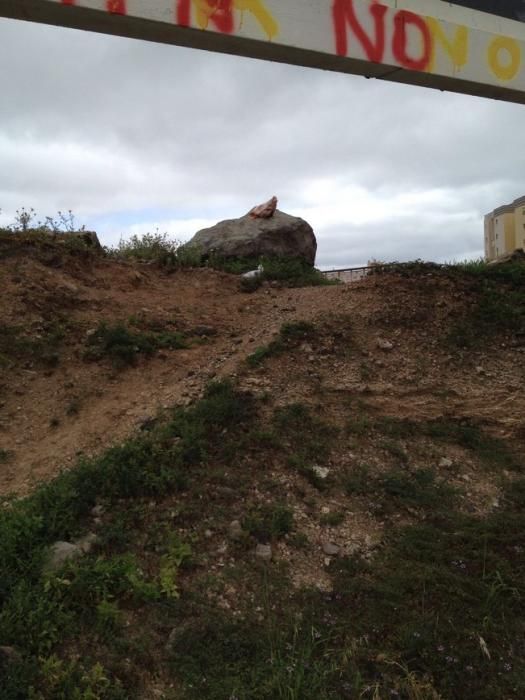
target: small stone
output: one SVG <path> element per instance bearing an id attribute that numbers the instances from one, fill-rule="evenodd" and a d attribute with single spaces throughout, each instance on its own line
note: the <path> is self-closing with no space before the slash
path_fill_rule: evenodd
<path id="1" fill-rule="evenodd" d="M 156 418 L 150 415 L 144 414 L 139 416 L 135 420 L 135 424 L 139 430 L 143 431 L 147 431 L 151 430 L 154 426 L 156 422 Z"/>
<path id="2" fill-rule="evenodd" d="M 237 520 L 235 520 L 230 523 L 228 530 L 229 538 L 235 541 L 239 541 L 242 537 L 244 532 L 242 528 L 241 523 Z"/>
<path id="3" fill-rule="evenodd" d="M 53 572 L 61 568 L 63 564 L 70 560 L 76 559 L 82 555 L 82 549 L 76 545 L 68 542 L 58 541 L 51 546 L 49 556 L 45 566 L 46 570 Z"/>
<path id="4" fill-rule="evenodd" d="M 177 627 L 172 630 L 169 635 L 167 641 L 164 648 L 168 651 L 172 651 L 183 639 L 186 633 L 191 627 L 191 622 L 183 622 Z"/>
<path id="5" fill-rule="evenodd" d="M 324 553 L 328 556 L 337 556 L 339 553 L 341 548 L 337 545 L 334 543 L 328 541 L 324 541 L 322 544 L 322 548 Z"/>
<path id="6" fill-rule="evenodd" d="M 387 340 L 382 338 L 378 338 L 377 343 L 377 347 L 382 350 L 387 351 L 392 351 L 394 347 L 393 343 Z"/>
<path id="7" fill-rule="evenodd" d="M 0 668 L 4 661 L 9 663 L 12 662 L 14 663 L 22 661 L 22 656 L 14 647 L 10 646 L 0 646 Z"/>
<path id="8" fill-rule="evenodd" d="M 198 325 L 192 329 L 192 334 L 196 336 L 203 337 L 209 337 L 216 336 L 218 332 L 216 328 L 210 326 L 202 325 Z"/>
<path id="9" fill-rule="evenodd" d="M 445 468 L 449 468 L 453 466 L 453 461 L 448 458 L 444 457 L 440 459 L 439 463 L 439 467 Z"/>
<path id="10" fill-rule="evenodd" d="M 87 554 L 91 551 L 98 540 L 98 536 L 94 533 L 89 533 L 83 537 L 79 539 L 74 543 L 76 547 L 80 549 L 81 553 Z"/>
<path id="11" fill-rule="evenodd" d="M 477 366 L 475 369 L 476 373 L 479 374 L 484 374 L 485 371 L 483 367 L 481 366 Z"/>
<path id="12" fill-rule="evenodd" d="M 213 536 L 213 532 L 209 529 L 206 529 L 204 533 L 205 538 L 209 539 L 210 538 Z"/>
<path id="13" fill-rule="evenodd" d="M 259 543 L 256 548 L 255 553 L 256 557 L 263 561 L 270 562 L 272 558 L 272 550 L 271 545 L 261 544 Z"/>
<path id="14" fill-rule="evenodd" d="M 91 515 L 94 517 L 99 517 L 104 514 L 105 510 L 103 506 L 101 505 L 95 505 L 91 510 Z"/>
<path id="15" fill-rule="evenodd" d="M 248 384 L 256 386 L 260 386 L 264 384 L 264 379 L 263 379 L 256 377 L 248 377 L 245 379 L 245 383 Z"/>
<path id="16" fill-rule="evenodd" d="M 317 477 L 323 480 L 327 478 L 330 472 L 330 469 L 325 467 L 317 466 L 319 465 L 313 465 L 312 470 Z"/>

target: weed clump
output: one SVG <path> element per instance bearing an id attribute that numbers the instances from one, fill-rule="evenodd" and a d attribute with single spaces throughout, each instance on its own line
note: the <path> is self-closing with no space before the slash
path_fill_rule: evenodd
<path id="1" fill-rule="evenodd" d="M 304 477 L 311 485 L 320 490 L 325 490 L 331 483 L 330 478 L 323 477 L 320 472 L 320 467 L 328 460 L 334 439 L 337 434 L 337 428 L 324 422 L 313 415 L 309 407 L 299 403 L 294 403 L 277 409 L 273 418 L 274 430 L 281 443 L 287 464 Z"/>
<path id="2" fill-rule="evenodd" d="M 261 506 L 245 517 L 243 524 L 243 528 L 259 542 L 266 543 L 276 539 L 280 539 L 292 531 L 294 523 L 294 519 L 292 510 L 286 506 L 281 504 L 276 504 L 271 506 Z"/>
<path id="3" fill-rule="evenodd" d="M 111 256 L 126 260 L 131 260 L 146 263 L 154 263 L 166 269 L 173 269 L 193 267 L 199 267 L 201 263 L 201 254 L 197 248 L 183 244 L 169 237 L 167 233 L 160 233 L 157 229 L 156 233 L 146 233 L 142 235 L 133 235 L 127 240 L 121 239 L 116 249 L 112 249 L 108 251 Z"/>
<path id="4" fill-rule="evenodd" d="M 115 367 L 119 368 L 135 364 L 139 355 L 152 356 L 158 349 L 178 349 L 188 347 L 184 335 L 178 332 L 167 331 L 155 332 L 144 332 L 132 330 L 123 323 L 108 324 L 102 321 L 87 340 L 87 349 L 84 356 L 88 360 L 99 360 L 108 357 Z"/>
<path id="5" fill-rule="evenodd" d="M 59 351 L 60 345 L 65 335 L 65 329 L 63 324 L 56 322 L 47 325 L 38 336 L 28 334 L 23 327 L 4 324 L 0 324 L 0 366 L 8 367 L 15 364 L 22 359 L 48 367 L 55 367 L 59 362 Z"/>

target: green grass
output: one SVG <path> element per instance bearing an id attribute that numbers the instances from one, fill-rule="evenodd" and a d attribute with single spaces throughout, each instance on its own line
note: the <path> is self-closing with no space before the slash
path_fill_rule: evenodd
<path id="1" fill-rule="evenodd" d="M 365 464 L 359 464 L 352 468 L 347 470 L 343 476 L 342 482 L 345 493 L 350 496 L 355 495 L 361 496 L 369 494 L 371 490 L 371 483 L 372 479 L 370 467 Z"/>
<path id="2" fill-rule="evenodd" d="M 431 469 L 417 469 L 411 472 L 407 472 L 396 469 L 392 469 L 379 479 L 379 484 L 383 494 L 381 507 L 384 512 L 387 508 L 392 513 L 405 507 L 430 509 L 435 513 L 441 510 L 450 508 L 456 495 L 456 490 L 443 482 L 437 480 L 435 471 Z"/>
<path id="3" fill-rule="evenodd" d="M 505 469 L 513 471 L 522 471 L 524 465 L 504 441 L 491 435 L 480 425 L 470 420 L 464 419 L 440 418 L 433 420 L 420 422 L 386 416 L 374 419 L 364 412 L 360 417 L 354 418 L 358 425 L 365 424 L 368 431 L 372 431 L 383 437 L 383 447 L 402 462 L 406 461 L 405 451 L 399 451 L 398 440 L 412 441 L 421 438 L 428 438 L 438 443 L 445 443 L 457 445 L 465 449 L 478 458 L 480 462 L 487 470 L 498 471 Z"/>
<path id="4" fill-rule="evenodd" d="M 347 617 L 352 635 L 368 634 L 368 643 L 356 660 L 359 664 L 378 654 L 431 679 L 443 698 L 474 697 L 482 700 L 503 697 L 519 699 L 525 690 L 525 672 L 519 660 L 523 652 L 523 639 L 519 631 L 523 622 L 523 574 L 525 562 L 521 546 L 516 547 L 524 522 L 522 494 L 517 498 L 510 489 L 505 508 L 482 519 L 472 516 L 461 516 L 451 510 L 391 536 L 385 548 L 371 566 L 355 559 L 334 563 L 336 613 L 345 616 L 345 610 L 352 611 L 352 619 Z M 385 698 L 396 686 L 396 668 L 385 663 L 376 669 L 387 677 L 377 678 Z M 487 644 L 492 658 L 485 657 L 479 637 Z"/>
<path id="5" fill-rule="evenodd" d="M 177 410 L 161 425 L 93 459 L 81 461 L 77 466 L 39 489 L 29 498 L 12 502 L 0 511 L 0 646 L 15 646 L 21 658 L 9 664 L 7 680 L 0 690 L 1 700 L 33 697 L 47 700 L 77 698 L 134 698 L 141 671 L 140 665 L 124 673 L 116 647 L 127 634 L 124 620 L 135 611 L 147 609 L 154 611 L 173 604 L 180 593 L 178 570 L 188 559 L 190 548 L 186 543 L 153 526 L 145 498 L 166 498 L 190 487 L 208 456 L 228 460 L 244 426 L 252 421 L 253 401 L 248 395 L 239 394 L 229 382 L 210 384 L 203 399 L 191 409 Z M 91 509 L 98 501 L 105 504 L 106 522 L 93 554 L 67 564 L 57 573 L 44 573 L 48 546 L 57 540 L 70 541 L 83 534 L 89 526 Z M 157 536 L 153 539 L 155 555 L 153 559 L 139 543 L 144 531 L 164 537 L 165 544 L 159 548 Z M 79 644 L 86 649 L 80 661 L 70 658 L 65 649 Z M 275 514 L 275 528 L 281 532 L 287 522 L 285 511 Z"/>
<path id="6" fill-rule="evenodd" d="M 58 365 L 60 345 L 65 335 L 65 325 L 59 322 L 47 323 L 40 334 L 30 334 L 21 326 L 0 324 L 0 367 L 9 367 L 23 360 L 32 362 L 47 367 L 53 367 Z"/>
<path id="7" fill-rule="evenodd" d="M 340 525 L 344 522 L 345 518 L 345 513 L 341 511 L 336 511 L 324 514 L 321 516 L 319 521 L 321 525 L 325 526 L 336 527 Z"/>
<path id="8" fill-rule="evenodd" d="M 525 331 L 525 294 L 523 283 L 525 276 L 525 265 L 521 265 L 521 273 L 514 276 L 509 272 L 503 275 L 500 265 L 490 269 L 491 275 L 473 276 L 476 283 L 475 292 L 476 296 L 473 306 L 451 329 L 448 336 L 448 342 L 453 346 L 463 348 L 474 348 L 479 346 L 480 341 L 484 339 L 499 338 L 504 334 L 523 335 Z M 494 274 L 493 270 L 497 270 L 500 274 Z"/>
<path id="9" fill-rule="evenodd" d="M 328 424 L 315 416 L 311 408 L 303 404 L 293 403 L 276 410 L 273 419 L 273 427 L 281 445 L 281 453 L 285 457 L 288 467 L 302 475 L 312 485 L 321 491 L 329 488 L 332 482 L 331 477 L 321 479 L 314 467 L 323 465 L 328 461 L 333 443 L 338 431 L 334 426 Z"/>
<path id="10" fill-rule="evenodd" d="M 167 269 L 174 269 L 188 267 L 199 267 L 201 263 L 201 256 L 199 250 L 183 244 L 164 233 L 157 231 L 153 233 L 148 233 L 141 235 L 132 235 L 128 240 L 121 239 L 117 247 L 108 251 L 109 255 L 120 259 L 144 262 L 155 263 Z"/>
<path id="11" fill-rule="evenodd" d="M 87 348 L 85 354 L 85 359 L 98 361 L 107 357 L 116 368 L 135 364 L 140 355 L 152 356 L 158 349 L 178 349 L 187 347 L 187 341 L 182 333 L 167 330 L 157 331 L 148 331 L 132 330 L 124 323 L 108 324 L 102 321 L 87 340 Z"/>
<path id="12" fill-rule="evenodd" d="M 210 384 L 203 399 L 190 408 L 173 410 L 151 429 L 93 459 L 83 461 L 25 499 L 12 500 L 0 510 L 0 646 L 14 646 L 18 656 L 4 664 L 0 700 L 120 699 L 145 697 L 145 680 L 163 683 L 168 700 L 170 684 L 179 700 L 247 700 L 424 699 L 521 700 L 525 695 L 523 612 L 525 569 L 525 480 L 518 475 L 505 486 L 498 509 L 483 516 L 459 514 L 454 494 L 431 469 L 407 469 L 397 464 L 378 474 L 363 465 L 348 472 L 341 484 L 349 494 L 372 496 L 387 517 L 383 541 L 368 557 L 335 558 L 323 573 L 331 579 L 333 591 L 293 588 L 286 560 L 277 556 L 270 566 L 260 567 L 252 553 L 256 541 L 281 541 L 305 555 L 318 544 L 296 531 L 292 506 L 268 476 L 267 467 L 309 468 L 327 462 L 339 434 L 309 406 L 291 403 L 272 412 L 228 382 Z M 508 452 L 472 424 L 450 421 L 413 422 L 371 415 L 366 433 L 353 435 L 354 439 L 424 440 L 426 447 L 450 442 L 468 449 L 477 464 L 493 463 L 493 452 Z M 72 541 L 93 527 L 90 511 L 96 503 L 104 504 L 99 541 L 91 553 L 53 573 L 43 571 L 48 548 L 56 540 Z M 218 537 L 206 546 L 202 531 L 208 527 L 221 536 L 235 517 L 249 533 L 245 541 L 229 544 L 217 566 Z M 410 527 L 396 527 L 394 516 L 408 511 L 421 514 Z M 346 509 L 324 516 L 323 525 L 338 527 Z M 480 637 L 490 652 L 490 660 L 484 652 Z"/>
<path id="13" fill-rule="evenodd" d="M 258 541 L 263 543 L 267 543 L 273 540 L 279 539 L 292 532 L 294 524 L 293 512 L 287 506 L 278 503 L 267 506 L 260 506 L 247 514 L 243 522 L 243 529 L 245 530 Z"/>
<path id="14" fill-rule="evenodd" d="M 504 264 L 492 265 L 480 259 L 455 264 L 439 265 L 418 260 L 407 263 L 395 263 L 373 267 L 373 274 L 392 274 L 409 278 L 433 276 L 444 277 L 454 281 L 461 285 L 461 293 L 469 299 L 468 306 L 460 319 L 456 320 L 444 340 L 449 347 L 463 349 L 474 349 L 484 342 L 499 339 L 503 335 L 523 335 L 525 331 L 525 264 L 520 261 L 512 261 Z"/>
<path id="15" fill-rule="evenodd" d="M 450 700 L 460 697 L 493 700 L 503 697 L 519 700 L 525 691 L 525 673 L 521 660 L 525 650 L 522 632 L 525 561 L 521 540 L 524 518 L 523 484 L 516 496 L 516 488 L 509 489 L 504 509 L 485 518 L 458 515 L 452 508 L 430 516 L 424 523 L 389 532 L 383 546 L 371 562 L 356 558 L 334 559 L 329 570 L 335 588 L 331 594 L 299 590 L 280 602 L 275 592 L 265 590 L 269 582 L 262 580 L 262 619 L 257 622 L 249 612 L 240 619 L 209 609 L 197 615 L 188 611 L 187 621 L 172 651 L 172 669 L 184 678 L 187 698 L 322 698 L 344 698 Z M 483 643 L 490 650 L 490 659 L 483 653 Z"/>

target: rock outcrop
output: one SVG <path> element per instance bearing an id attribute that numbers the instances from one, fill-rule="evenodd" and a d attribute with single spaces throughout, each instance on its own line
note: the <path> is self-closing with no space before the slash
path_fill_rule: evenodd
<path id="1" fill-rule="evenodd" d="M 198 231 L 186 246 L 198 248 L 204 258 L 208 258 L 212 253 L 224 259 L 239 258 L 257 258 L 261 256 L 300 258 L 310 265 L 314 265 L 317 247 L 317 243 L 312 227 L 304 220 L 276 210 L 270 218 L 255 218 L 248 214 L 237 219 L 226 220 L 218 223 L 215 226 Z"/>

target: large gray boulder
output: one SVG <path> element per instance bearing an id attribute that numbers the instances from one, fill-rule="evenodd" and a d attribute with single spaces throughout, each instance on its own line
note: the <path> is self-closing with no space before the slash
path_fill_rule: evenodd
<path id="1" fill-rule="evenodd" d="M 277 211 L 269 218 L 254 218 L 248 214 L 240 218 L 222 221 L 209 228 L 198 231 L 186 246 L 198 248 L 203 257 L 207 259 L 212 253 L 226 259 L 266 256 L 277 257 L 300 258 L 312 266 L 315 261 L 317 242 L 312 228 L 305 220 Z"/>

